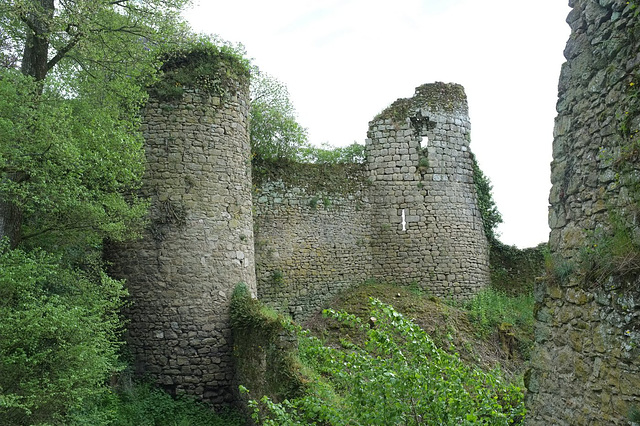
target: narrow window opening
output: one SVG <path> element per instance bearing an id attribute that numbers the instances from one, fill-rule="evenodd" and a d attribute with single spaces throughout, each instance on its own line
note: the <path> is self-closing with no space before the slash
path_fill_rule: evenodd
<path id="1" fill-rule="evenodd" d="M 402 219 L 402 231 L 406 231 L 406 222 L 405 209 L 402 209 L 401 215 Z"/>
<path id="2" fill-rule="evenodd" d="M 420 143 L 421 148 L 423 149 L 427 148 L 429 140 L 430 139 L 426 136 L 423 136 Z"/>

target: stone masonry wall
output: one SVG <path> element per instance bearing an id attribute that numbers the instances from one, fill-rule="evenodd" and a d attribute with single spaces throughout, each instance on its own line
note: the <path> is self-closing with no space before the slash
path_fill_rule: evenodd
<path id="1" fill-rule="evenodd" d="M 403 284 L 415 283 L 435 295 L 457 298 L 467 298 L 489 283 L 489 261 L 488 246 L 478 208 L 473 177 L 472 161 L 469 149 L 470 129 L 466 96 L 461 85 L 436 83 L 418 87 L 413 98 L 398 100 L 370 123 L 366 148 L 371 182 L 369 193 L 372 209 L 371 249 L 373 260 L 373 277 L 379 281 Z"/>
<path id="2" fill-rule="evenodd" d="M 640 82 L 640 18 L 632 0 L 573 0 L 567 21 L 573 30 L 564 52 L 567 60 L 561 71 L 554 137 L 549 219 L 553 269 L 545 281 L 538 283 L 536 290 L 536 344 L 527 378 L 527 425 L 566 425 L 629 424 L 631 410 L 640 408 L 640 265 L 632 264 L 639 254 L 638 209 L 639 172 L 637 132 L 640 127 L 640 98 L 637 86 Z"/>
<path id="3" fill-rule="evenodd" d="M 229 304 L 234 285 L 245 282 L 255 295 L 254 245 L 252 219 L 251 177 L 249 163 L 250 148 L 247 129 L 248 107 L 248 87 L 245 83 L 223 98 L 189 90 L 181 101 L 164 102 L 151 98 L 144 112 L 143 128 L 148 169 L 143 182 L 142 195 L 151 199 L 150 224 L 142 239 L 124 246 L 110 248 L 109 258 L 114 262 L 114 275 L 126 278 L 132 304 L 126 313 L 129 321 L 127 340 L 135 361 L 136 373 L 147 376 L 173 394 L 194 394 L 215 405 L 227 403 L 232 399 L 231 385 L 233 374 Z"/>
<path id="4" fill-rule="evenodd" d="M 371 122 L 366 148 L 365 170 L 355 173 L 344 170 L 326 170 L 306 175 L 300 169 L 281 172 L 279 176 L 259 183 L 254 197 L 258 296 L 261 301 L 301 320 L 322 308 L 329 299 L 342 290 L 370 279 L 402 285 L 417 284 L 435 295 L 462 299 L 467 298 L 489 283 L 489 260 L 488 245 L 477 204 L 469 142 L 470 127 L 465 92 L 460 85 L 437 83 L 417 87 L 415 98 L 399 100 Z M 429 137 L 429 143 L 421 146 L 424 137 Z"/>
<path id="5" fill-rule="evenodd" d="M 300 320 L 322 308 L 329 299 L 342 290 L 371 278 L 401 284 L 416 284 L 437 295 L 466 299 L 489 282 L 488 246 L 477 205 L 470 152 L 466 97 L 461 86 L 438 83 L 417 88 L 415 98 L 397 101 L 370 124 L 366 165 L 280 165 L 256 179 L 253 200 L 248 131 L 248 88 L 242 85 L 226 97 L 214 97 L 189 89 L 181 101 L 166 102 L 151 97 L 145 110 L 143 128 L 148 165 L 141 195 L 151 200 L 150 224 L 141 241 L 108 248 L 114 276 L 126 278 L 132 304 L 127 313 L 130 323 L 127 337 L 138 374 L 147 375 L 172 393 L 194 394 L 215 405 L 231 402 L 234 373 L 229 315 L 230 296 L 235 285 L 243 281 L 265 303 Z M 428 146 L 420 146 L 424 136 L 429 138 Z"/>
<path id="6" fill-rule="evenodd" d="M 365 281 L 371 276 L 370 233 L 370 209 L 366 194 L 367 180 L 362 168 L 335 166 L 323 171 L 323 166 L 311 165 L 297 165 L 296 169 L 292 168 L 282 172 L 288 177 L 268 180 L 258 186 L 254 195 L 255 214 L 256 270 L 258 285 L 258 298 L 264 303 L 292 316 L 295 320 L 301 320 L 323 308 L 326 302 L 342 290 Z"/>

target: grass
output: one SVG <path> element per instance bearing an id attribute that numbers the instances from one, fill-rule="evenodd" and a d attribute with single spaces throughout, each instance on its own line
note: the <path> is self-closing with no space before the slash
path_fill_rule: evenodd
<path id="1" fill-rule="evenodd" d="M 533 314 L 534 297 L 530 294 L 522 294 L 515 296 L 509 296 L 504 292 L 491 288 L 487 288 L 480 292 L 464 306 L 472 322 L 481 336 L 485 337 L 489 335 L 497 329 L 504 328 L 506 324 L 523 328 L 524 330 L 532 332 L 534 319 Z"/>

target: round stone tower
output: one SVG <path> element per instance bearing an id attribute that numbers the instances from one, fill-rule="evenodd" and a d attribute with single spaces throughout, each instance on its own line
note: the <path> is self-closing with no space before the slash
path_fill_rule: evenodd
<path id="1" fill-rule="evenodd" d="M 248 75 L 230 79 L 228 69 L 235 65 L 223 63 L 212 67 L 219 75 L 199 76 L 199 82 L 221 81 L 225 88 L 215 91 L 182 85 L 179 81 L 161 85 L 152 92 L 143 117 L 147 171 L 143 181 L 142 195 L 150 200 L 149 223 L 141 239 L 123 246 L 110 246 L 107 256 L 113 263 L 114 275 L 126 279 L 131 304 L 126 313 L 128 320 L 127 342 L 134 358 L 136 373 L 149 377 L 173 394 L 189 393 L 217 406 L 231 401 L 233 372 L 229 310 L 230 298 L 235 284 L 245 282 L 255 296 L 254 241 L 253 237 L 250 150 L 247 121 L 249 104 Z M 192 58 L 187 57 L 176 67 L 187 66 Z M 174 68 L 165 73 L 165 78 L 171 78 Z"/>
<path id="2" fill-rule="evenodd" d="M 460 299 L 468 297 L 489 283 L 489 264 L 488 245 L 478 207 L 473 175 L 473 161 L 469 150 L 470 130 L 467 102 L 463 87 L 456 84 L 434 83 L 418 87 L 413 98 L 398 100 L 370 122 L 366 149 L 371 182 L 373 275 L 377 280 L 402 284 L 416 284 L 436 295 Z"/>

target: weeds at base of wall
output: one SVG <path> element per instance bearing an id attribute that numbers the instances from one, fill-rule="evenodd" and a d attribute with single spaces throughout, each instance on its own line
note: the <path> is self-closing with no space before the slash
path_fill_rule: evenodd
<path id="1" fill-rule="evenodd" d="M 246 285 L 241 283 L 235 287 L 231 302 L 231 321 L 234 345 L 233 352 L 236 363 L 236 377 L 238 384 L 248 390 L 239 396 L 245 403 L 252 399 L 258 399 L 265 395 L 275 401 L 280 401 L 297 396 L 307 388 L 308 381 L 297 355 L 297 340 L 295 327 L 290 319 L 265 306 L 257 300 L 252 298 Z"/>
<path id="2" fill-rule="evenodd" d="M 72 410 L 64 420 L 64 424 L 68 426 L 109 425 L 127 426 L 150 425 L 196 425 L 219 426 L 240 426 L 245 424 L 242 413 L 235 410 L 224 410 L 217 412 L 212 411 L 210 407 L 186 396 L 176 398 L 148 383 L 130 383 L 123 387 L 109 388 L 99 395 L 86 398 L 82 406 Z"/>
<path id="3" fill-rule="evenodd" d="M 374 327 L 352 314 L 327 310 L 325 315 L 365 334 L 367 340 L 360 342 L 342 339 L 340 347 L 326 346 L 318 339 L 303 333 L 300 338 L 301 358 L 316 374 L 308 392 L 299 397 L 278 403 L 267 397 L 252 401 L 253 420 L 265 425 L 340 424 L 476 424 L 483 421 L 492 424 L 521 424 L 524 413 L 521 388 L 505 382 L 498 371 L 484 372 L 464 365 L 456 354 L 450 354 L 437 347 L 429 335 L 390 306 L 371 298 L 371 309 L 366 316 L 379 318 Z"/>

